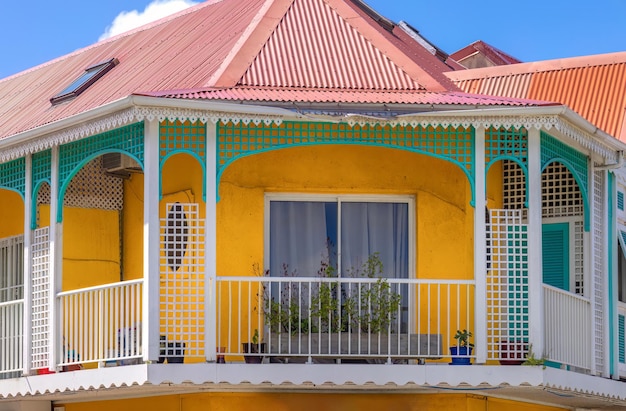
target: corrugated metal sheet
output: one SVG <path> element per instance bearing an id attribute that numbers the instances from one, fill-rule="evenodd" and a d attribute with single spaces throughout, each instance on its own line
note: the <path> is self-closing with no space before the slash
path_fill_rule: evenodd
<path id="1" fill-rule="evenodd" d="M 473 95 L 460 92 L 391 91 L 361 90 L 333 90 L 317 89 L 252 87 L 240 86 L 235 88 L 191 90 L 174 93 L 151 93 L 146 95 L 161 97 L 194 99 L 277 102 L 312 103 L 351 103 L 360 104 L 364 103 L 383 104 L 413 104 L 436 105 L 511 106 L 542 106 L 555 104 L 551 102 L 494 97 L 481 95 Z"/>
<path id="2" fill-rule="evenodd" d="M 405 72 L 353 27 L 328 4 L 320 0 L 301 0 L 294 2 L 262 50 L 241 80 L 241 85 L 280 87 L 306 87 L 348 89 L 392 90 L 416 90 L 422 88 Z"/>
<path id="3" fill-rule="evenodd" d="M 597 127 L 621 140 L 626 141 L 625 113 L 626 109 L 626 52 L 513 65 L 509 66 L 451 72 L 446 74 L 464 91 L 489 95 L 559 102 L 568 106 Z"/>
<path id="4" fill-rule="evenodd" d="M 266 0 L 223 0 L 206 2 L 177 14 L 136 30 L 114 37 L 0 81 L 0 139 L 83 112 L 138 92 L 203 87 L 207 86 L 207 81 L 221 66 L 244 32 L 252 23 Z M 71 101 L 51 107 L 49 99 L 75 79 L 90 65 L 113 58 L 118 58 L 120 63 L 77 98 Z"/>

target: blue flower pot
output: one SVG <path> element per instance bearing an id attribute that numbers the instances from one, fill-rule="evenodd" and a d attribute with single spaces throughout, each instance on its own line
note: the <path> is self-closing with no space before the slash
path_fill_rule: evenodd
<path id="1" fill-rule="evenodd" d="M 471 365 L 471 359 L 470 357 L 472 353 L 473 348 L 465 346 L 461 347 L 454 346 L 450 348 L 452 359 L 451 365 Z"/>

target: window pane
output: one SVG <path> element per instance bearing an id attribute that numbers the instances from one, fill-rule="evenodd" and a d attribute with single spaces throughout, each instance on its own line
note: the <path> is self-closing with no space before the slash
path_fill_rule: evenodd
<path id="1" fill-rule="evenodd" d="M 408 278 L 408 204 L 401 203 L 346 202 L 341 204 L 341 269 L 345 276 L 356 268 L 361 267 L 371 255 L 377 253 L 383 265 L 385 278 Z"/>
<path id="2" fill-rule="evenodd" d="M 337 203 L 328 202 L 271 201 L 270 206 L 270 272 L 272 276 L 297 276 L 310 277 L 317 276 L 322 262 L 335 262 L 336 258 L 337 230 Z"/>

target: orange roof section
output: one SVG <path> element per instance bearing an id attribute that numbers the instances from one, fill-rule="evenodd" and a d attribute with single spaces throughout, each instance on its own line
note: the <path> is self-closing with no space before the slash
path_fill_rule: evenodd
<path id="1" fill-rule="evenodd" d="M 503 97 L 555 101 L 566 105 L 600 129 L 626 142 L 626 52 L 614 53 L 519 64 L 451 72 L 446 73 L 464 92 Z"/>
<path id="2" fill-rule="evenodd" d="M 354 96 L 350 101 L 378 104 L 382 101 L 397 101 L 404 104 L 419 101 L 425 104 L 438 104 L 443 101 L 453 104 L 521 105 L 542 103 L 473 97 L 463 98 L 457 87 L 444 73 L 450 69 L 399 27 L 380 16 L 360 0 L 209 0 L 166 18 L 90 46 L 0 81 L 0 140 L 5 138 L 91 110 L 132 95 L 174 96 L 178 98 L 193 95 L 197 98 L 215 98 L 222 89 L 268 88 L 276 92 L 255 95 L 257 101 L 266 98 L 273 102 L 320 102 L 340 102 L 349 92 L 363 92 Z M 80 76 L 87 67 L 114 58 L 120 63 L 74 99 L 51 106 L 50 99 Z M 427 93 L 418 97 L 406 98 L 406 93 Z M 322 99 L 310 91 L 324 90 Z M 245 97 L 253 94 L 239 93 Z"/>
<path id="3" fill-rule="evenodd" d="M 521 61 L 497 48 L 483 41 L 479 40 L 449 55 L 449 57 L 460 64 L 468 68 L 471 68 L 463 61 L 470 61 L 480 55 L 485 60 L 489 62 L 489 66 L 495 66 L 521 63 Z"/>

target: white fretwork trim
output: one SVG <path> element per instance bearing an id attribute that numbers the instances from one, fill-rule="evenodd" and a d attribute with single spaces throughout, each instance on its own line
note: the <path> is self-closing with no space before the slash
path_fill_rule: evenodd
<path id="1" fill-rule="evenodd" d="M 81 139 L 139 121 L 156 119 L 160 122 L 166 120 L 173 121 L 177 120 L 194 122 L 198 120 L 203 123 L 210 122 L 214 124 L 220 121 L 246 124 L 253 123 L 257 125 L 263 123 L 267 125 L 274 123 L 278 125 L 282 124 L 282 117 L 274 115 L 257 115 L 242 113 L 234 113 L 203 110 L 177 109 L 171 108 L 141 106 L 127 109 L 105 117 L 38 138 L 0 152 L 0 163 L 6 162 L 57 146 Z"/>
<path id="2" fill-rule="evenodd" d="M 180 109 L 168 107 L 136 106 L 96 120 L 87 122 L 10 148 L 0 153 L 0 163 L 2 163 L 31 154 L 110 130 L 133 122 L 146 120 L 195 121 L 216 123 L 220 121 L 246 124 L 253 123 L 257 125 L 263 123 L 267 125 L 274 124 L 280 125 L 284 119 L 280 115 L 238 113 L 204 110 Z M 554 128 L 583 147 L 609 160 L 615 159 L 615 150 L 608 145 L 598 141 L 590 134 L 562 120 L 556 115 L 530 116 L 452 116 L 448 117 L 434 116 L 420 116 L 385 119 L 359 115 L 352 115 L 342 119 L 350 125 L 373 125 L 388 124 L 392 126 L 418 126 L 439 125 L 443 127 L 478 127 L 532 128 L 549 130 Z"/>
<path id="3" fill-rule="evenodd" d="M 405 126 L 409 125 L 413 127 L 419 126 L 426 127 L 430 125 L 439 125 L 445 128 L 449 126 L 466 128 L 470 126 L 477 127 L 513 128 L 518 129 L 522 127 L 529 129 L 533 128 L 549 130 L 554 128 L 584 148 L 610 161 L 614 160 L 616 150 L 598 141 L 590 134 L 566 122 L 555 115 L 546 115 L 542 116 L 480 116 L 460 117 L 420 116 L 386 120 L 363 116 L 352 116 L 346 119 L 349 125 L 375 125 L 383 123 L 387 123 L 393 126 Z"/>

